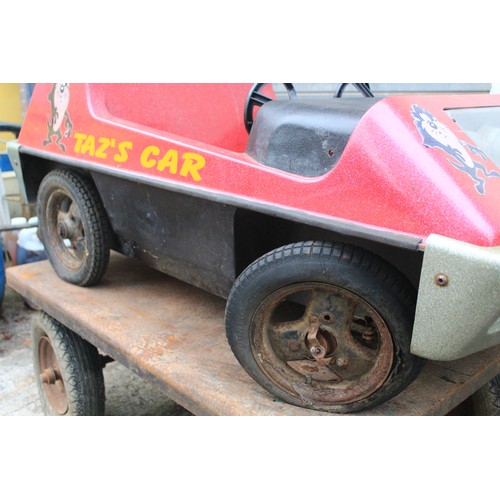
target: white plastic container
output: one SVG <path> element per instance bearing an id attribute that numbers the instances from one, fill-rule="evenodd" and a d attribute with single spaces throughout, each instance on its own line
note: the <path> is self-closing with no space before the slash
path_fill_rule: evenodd
<path id="1" fill-rule="evenodd" d="M 44 247 L 37 235 L 38 227 L 34 227 L 32 228 L 25 228 L 20 231 L 17 239 L 16 260 L 17 265 L 20 265 L 47 259 Z M 37 217 L 29 218 L 29 223 L 37 223 Z"/>

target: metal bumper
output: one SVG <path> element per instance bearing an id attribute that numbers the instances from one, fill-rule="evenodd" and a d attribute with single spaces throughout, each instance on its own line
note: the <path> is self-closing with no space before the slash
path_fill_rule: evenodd
<path id="1" fill-rule="evenodd" d="M 411 352 L 424 358 L 439 361 L 448 361 L 458 359 L 500 343 L 500 247 L 484 248 L 437 235 L 432 235 L 427 239 L 420 281 L 411 347 Z"/>
<path id="2" fill-rule="evenodd" d="M 21 161 L 19 152 L 20 144 L 15 140 L 13 141 L 8 141 L 6 147 L 8 156 L 14 170 L 19 187 L 23 203 L 27 203 L 28 201 L 21 165 Z"/>

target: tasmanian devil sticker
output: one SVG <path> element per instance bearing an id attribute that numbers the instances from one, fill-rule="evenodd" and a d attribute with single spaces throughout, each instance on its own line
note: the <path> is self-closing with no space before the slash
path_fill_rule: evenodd
<path id="1" fill-rule="evenodd" d="M 43 143 L 44 146 L 52 143 L 55 136 L 55 142 L 64 153 L 65 147 L 61 140 L 70 136 L 73 126 L 68 112 L 69 98 L 70 98 L 69 83 L 57 83 L 53 85 L 48 97 L 51 107 L 51 114 L 47 123 L 48 129 L 47 138 Z"/>
<path id="2" fill-rule="evenodd" d="M 480 158 L 484 163 L 488 160 L 487 156 L 477 147 L 459 140 L 449 128 L 437 120 L 431 113 L 415 104 L 412 107 L 412 115 L 415 124 L 422 137 L 424 145 L 428 147 L 437 147 L 449 155 L 448 161 L 455 167 L 468 175 L 475 183 L 475 188 L 479 194 L 484 195 L 485 191 L 485 179 L 491 177 L 500 177 L 500 172 L 493 170 L 488 172 L 484 164 L 477 160 Z M 470 156 L 474 154 L 474 158 Z"/>

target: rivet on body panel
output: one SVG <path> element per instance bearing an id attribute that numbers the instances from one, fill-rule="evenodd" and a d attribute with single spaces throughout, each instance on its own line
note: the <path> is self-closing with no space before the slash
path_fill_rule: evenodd
<path id="1" fill-rule="evenodd" d="M 443 274 L 440 273 L 440 274 L 435 275 L 434 280 L 435 284 L 439 286 L 444 287 L 448 285 L 449 281 L 449 279 L 447 275 Z"/>

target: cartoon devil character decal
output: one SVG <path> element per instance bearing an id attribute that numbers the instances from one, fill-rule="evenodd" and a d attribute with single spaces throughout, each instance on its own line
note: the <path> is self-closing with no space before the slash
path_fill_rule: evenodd
<path id="1" fill-rule="evenodd" d="M 48 129 L 47 139 L 43 143 L 44 146 L 52 143 L 54 135 L 56 138 L 55 142 L 65 153 L 65 146 L 61 143 L 62 137 L 67 138 L 71 133 L 73 126 L 68 112 L 69 98 L 70 98 L 69 83 L 55 83 L 53 86 L 49 94 L 48 99 L 51 105 L 51 116 L 47 123 Z M 65 127 L 65 130 L 63 134 L 63 127 Z"/>
<path id="2" fill-rule="evenodd" d="M 471 157 L 465 147 L 474 155 L 481 158 L 485 162 L 489 158 L 477 147 L 459 140 L 449 128 L 437 120 L 431 113 L 415 104 L 412 107 L 412 115 L 415 124 L 422 137 L 424 145 L 428 147 L 437 147 L 453 158 L 447 158 L 451 164 L 458 169 L 466 173 L 475 183 L 475 188 L 479 194 L 484 195 L 485 191 L 485 178 L 494 177 L 500 177 L 500 172 L 492 170 L 488 172 L 485 166 Z M 484 178 L 478 174 L 482 172 Z"/>

